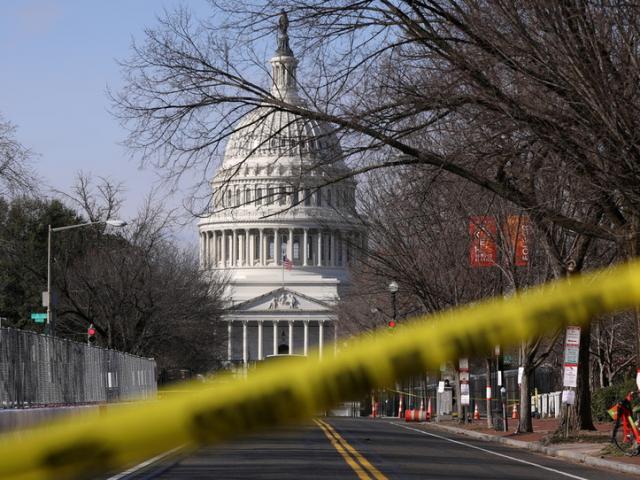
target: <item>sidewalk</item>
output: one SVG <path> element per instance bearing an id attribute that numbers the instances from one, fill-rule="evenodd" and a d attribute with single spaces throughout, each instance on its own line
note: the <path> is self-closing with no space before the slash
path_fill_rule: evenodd
<path id="1" fill-rule="evenodd" d="M 441 429 L 468 436 L 473 438 L 505 444 L 517 448 L 523 448 L 551 456 L 559 457 L 593 466 L 631 474 L 640 475 L 640 456 L 630 457 L 620 454 L 610 442 L 612 427 L 612 423 L 602 423 L 596 424 L 597 432 L 581 431 L 577 439 L 571 439 L 567 442 L 551 443 L 550 436 L 557 429 L 558 419 L 533 419 L 533 425 L 534 433 L 514 434 L 518 420 L 510 419 L 508 423 L 509 432 L 500 432 L 487 428 L 486 419 L 475 421 L 471 424 L 460 424 L 456 421 L 440 422 L 433 422 L 426 424 L 429 428 Z"/>

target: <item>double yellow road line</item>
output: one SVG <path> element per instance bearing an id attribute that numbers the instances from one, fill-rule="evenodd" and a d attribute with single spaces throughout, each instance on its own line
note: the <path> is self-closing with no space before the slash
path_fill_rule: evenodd
<path id="1" fill-rule="evenodd" d="M 318 419 L 313 420 L 322 430 L 333 446 L 357 475 L 360 480 L 388 480 L 388 478 L 384 475 L 342 437 L 335 430 L 330 424 Z"/>

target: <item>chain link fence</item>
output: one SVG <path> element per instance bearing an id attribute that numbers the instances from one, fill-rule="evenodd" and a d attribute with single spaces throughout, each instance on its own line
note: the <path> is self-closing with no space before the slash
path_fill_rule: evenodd
<path id="1" fill-rule="evenodd" d="M 157 392 L 155 360 L 27 331 L 0 327 L 0 408 L 19 408 L 81 404 L 154 398 Z"/>

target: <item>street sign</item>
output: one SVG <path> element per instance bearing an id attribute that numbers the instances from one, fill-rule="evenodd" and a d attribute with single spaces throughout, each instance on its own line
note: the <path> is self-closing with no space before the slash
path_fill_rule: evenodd
<path id="1" fill-rule="evenodd" d="M 565 341 L 564 362 L 563 387 L 577 387 L 577 383 L 579 359 L 580 336 L 581 328 L 577 326 L 569 326 L 566 330 Z"/>
<path id="2" fill-rule="evenodd" d="M 31 313 L 31 319 L 36 323 L 44 323 L 47 319 L 47 313 Z"/>
<path id="3" fill-rule="evenodd" d="M 573 345 L 567 345 L 565 351 L 565 357 L 564 364 L 579 364 L 579 346 Z"/>
<path id="4" fill-rule="evenodd" d="M 563 386 L 566 387 L 577 387 L 578 365 L 565 365 L 564 367 Z"/>
<path id="5" fill-rule="evenodd" d="M 580 342 L 580 336 L 581 328 L 576 326 L 567 327 L 565 344 L 570 345 L 579 346 Z"/>
<path id="6" fill-rule="evenodd" d="M 575 404 L 575 391 L 573 390 L 563 390 L 562 393 L 562 403 L 569 405 L 571 405 Z"/>

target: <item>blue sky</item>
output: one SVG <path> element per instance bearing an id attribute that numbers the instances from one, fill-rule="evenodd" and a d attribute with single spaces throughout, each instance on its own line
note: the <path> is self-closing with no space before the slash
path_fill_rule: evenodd
<path id="1" fill-rule="evenodd" d="M 121 145 L 126 133 L 109 111 L 110 103 L 106 93 L 107 87 L 117 91 L 122 84 L 120 69 L 115 60 L 129 56 L 131 38 L 142 39 L 144 27 L 155 27 L 157 15 L 185 2 L 170 0 L 1 0 L 0 8 L 0 114 L 18 126 L 17 138 L 37 154 L 33 164 L 45 193 L 53 189 L 68 191 L 78 171 L 125 182 L 127 193 L 123 216 L 133 215 L 157 178 L 152 169 L 140 170 L 136 159 Z M 211 14 L 206 0 L 188 0 L 187 5 L 197 14 Z M 187 239 L 196 238 L 195 220 L 192 227 L 183 232 Z"/>

